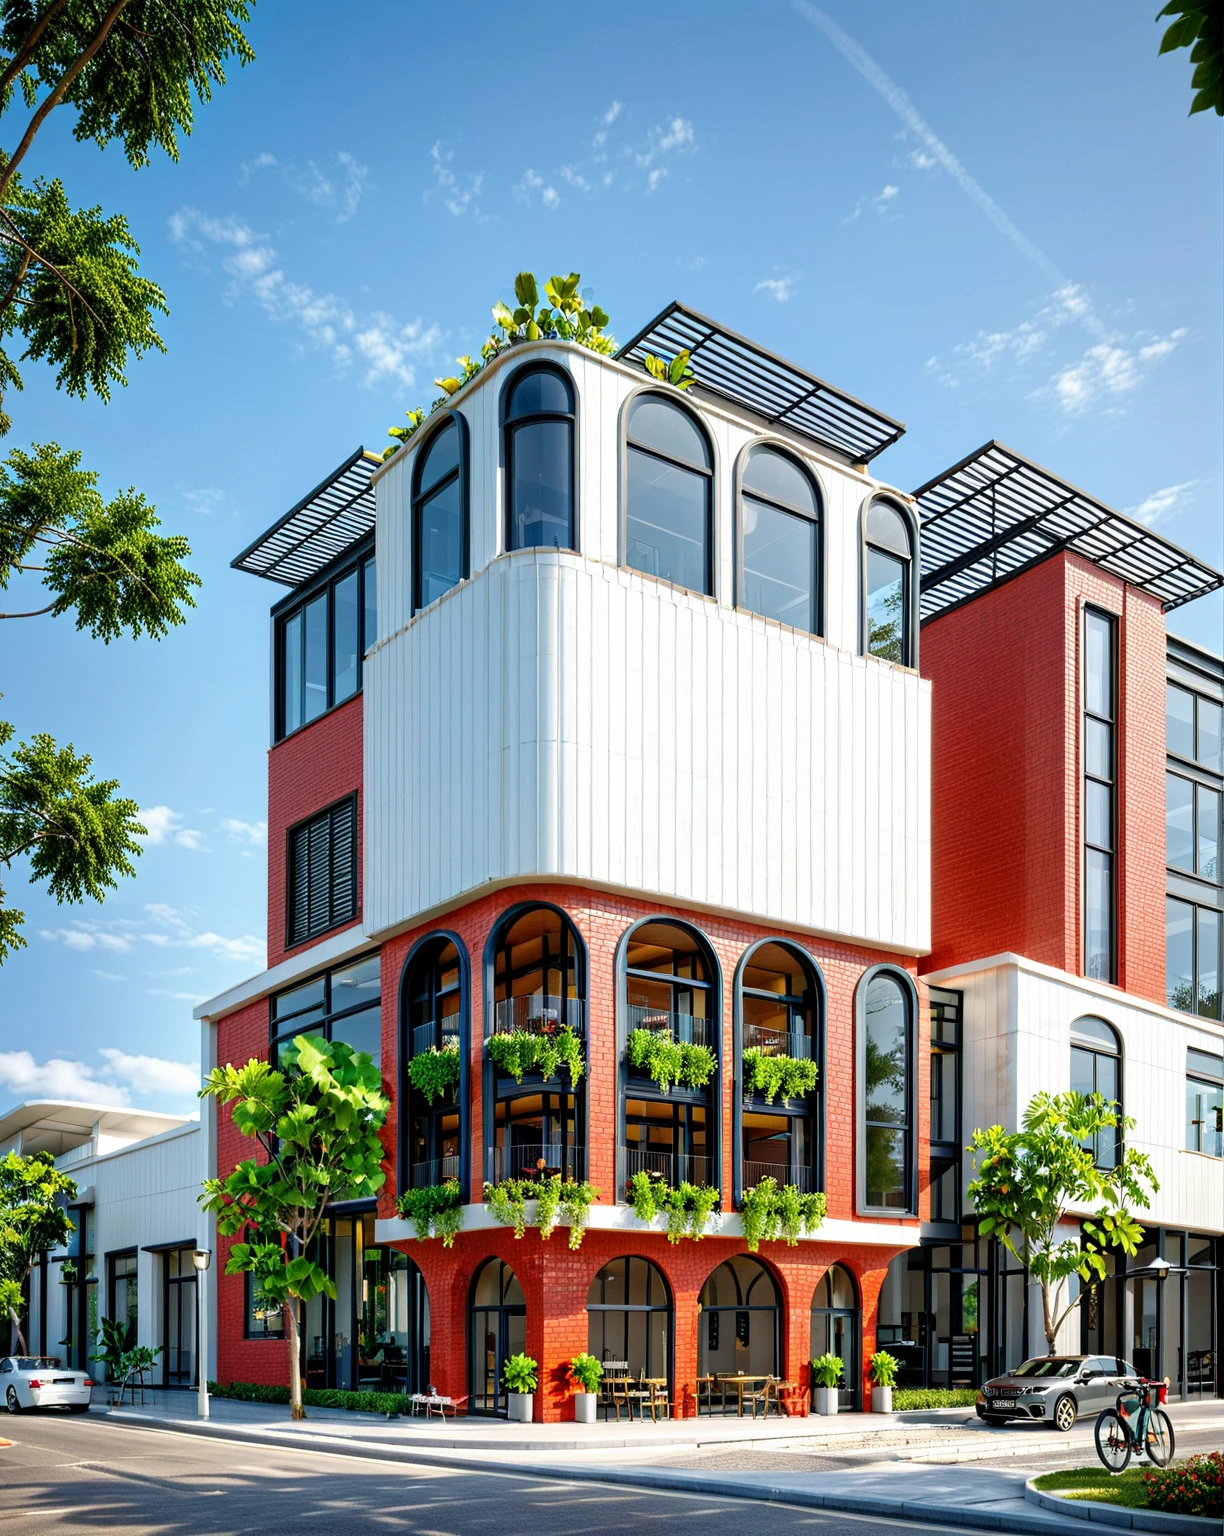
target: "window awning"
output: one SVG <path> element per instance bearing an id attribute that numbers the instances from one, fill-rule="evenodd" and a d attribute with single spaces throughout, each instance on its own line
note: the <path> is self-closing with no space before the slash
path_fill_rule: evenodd
<path id="1" fill-rule="evenodd" d="M 669 361 L 684 348 L 691 353 L 690 367 L 700 388 L 757 414 L 770 424 L 783 426 L 862 465 L 903 436 L 905 426 L 805 370 L 751 342 L 693 310 L 673 302 L 615 354 L 620 361 L 642 363 L 649 353 Z"/>
<path id="2" fill-rule="evenodd" d="M 332 473 L 231 562 L 232 567 L 294 587 L 310 579 L 374 529 L 375 496 L 369 479 L 382 460 L 360 447 Z"/>
<path id="3" fill-rule="evenodd" d="M 1126 515 L 1115 510 L 1004 445 L 993 440 L 914 492 L 920 510 L 922 555 L 921 618 L 927 621 L 1018 575 L 1063 550 L 1073 552 L 1111 574 L 1157 597 L 1166 612 L 1224 586 L 1224 575 Z"/>

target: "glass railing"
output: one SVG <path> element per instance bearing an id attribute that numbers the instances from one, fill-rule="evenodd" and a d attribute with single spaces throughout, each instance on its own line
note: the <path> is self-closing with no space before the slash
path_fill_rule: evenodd
<path id="1" fill-rule="evenodd" d="M 563 1027 L 568 1027 L 581 1037 L 585 1032 L 585 1012 L 583 1000 L 575 998 L 558 998 L 545 995 L 533 995 L 500 1000 L 494 1004 L 494 1033 L 510 1033 L 517 1030 L 538 1034 L 550 1034 Z"/>
<path id="2" fill-rule="evenodd" d="M 684 1013 L 673 1013 L 664 1008 L 632 1004 L 626 1008 L 627 1032 L 640 1028 L 669 1033 L 672 1039 L 679 1043 L 709 1046 L 712 1042 L 711 1021 L 704 1017 L 697 1017 Z"/>
<path id="3" fill-rule="evenodd" d="M 697 1186 L 708 1186 L 712 1181 L 712 1159 L 705 1155 L 685 1155 L 631 1146 L 624 1148 L 626 1181 L 642 1170 L 658 1176 L 673 1188 L 684 1182 Z"/>
<path id="4" fill-rule="evenodd" d="M 420 1054 L 435 1046 L 441 1049 L 457 1049 L 459 1045 L 459 1024 L 458 1017 L 442 1020 L 440 1026 L 432 1022 L 416 1026 L 412 1031 L 412 1055 Z"/>
<path id="5" fill-rule="evenodd" d="M 741 1167 L 742 1189 L 747 1190 L 754 1188 L 766 1176 L 774 1178 L 779 1186 L 793 1185 L 801 1194 L 813 1193 L 814 1182 L 812 1171 L 809 1167 L 795 1167 L 773 1162 L 744 1160 Z"/>
<path id="6" fill-rule="evenodd" d="M 770 1055 L 785 1055 L 795 1059 L 812 1059 L 812 1042 L 810 1037 L 802 1032 L 782 1030 L 762 1025 L 745 1023 L 743 1027 L 742 1049 L 756 1048 Z"/>
<path id="7" fill-rule="evenodd" d="M 460 1157 L 456 1155 L 437 1159 L 412 1163 L 410 1175 L 411 1188 L 416 1189 L 439 1185 L 450 1179 L 458 1179 L 460 1175 Z"/>
<path id="8" fill-rule="evenodd" d="M 569 1180 L 580 1181 L 585 1178 L 586 1159 L 585 1149 L 555 1144 L 517 1144 L 509 1148 L 498 1146 L 492 1149 L 492 1182 L 500 1182 L 505 1179 L 532 1179 L 557 1175 Z"/>

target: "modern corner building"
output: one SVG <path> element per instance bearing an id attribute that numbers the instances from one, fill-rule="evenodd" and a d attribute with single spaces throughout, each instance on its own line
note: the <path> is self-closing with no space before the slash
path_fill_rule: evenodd
<path id="1" fill-rule="evenodd" d="M 666 1382 L 676 1414 L 696 1412 L 700 1378 L 736 1370 L 807 1383 L 810 1358 L 829 1349 L 846 1359 L 844 1406 L 866 1406 L 868 1356 L 884 1340 L 916 1381 L 973 1377 L 1017 1344 L 1025 1296 L 965 1224 L 962 1140 L 982 1117 L 1014 1120 L 1034 1087 L 1076 1084 L 1071 1024 L 1114 1029 L 1126 1105 L 1161 1156 L 1160 1246 L 1177 1273 L 1157 1299 L 1166 1352 L 1175 1307 L 1218 1292 L 1223 1165 L 1213 1138 L 1182 1158 L 1186 1062 L 1218 1062 L 1222 1031 L 1192 989 L 1195 1020 L 1165 1005 L 1162 844 L 1164 593 L 1147 567 L 1112 572 L 1095 526 L 1051 552 L 1038 505 L 981 533 L 966 509 L 935 522 L 935 486 L 912 498 L 873 478 L 870 462 L 903 431 L 893 419 L 676 304 L 612 358 L 557 341 L 518 343 L 494 358 L 385 463 L 358 450 L 234 562 L 286 588 L 273 610 L 267 971 L 203 1006 L 204 1065 L 269 1054 L 301 1031 L 321 1032 L 376 1055 L 390 1100 L 385 1188 L 377 1203 L 336 1209 L 320 1249 L 339 1294 L 309 1305 L 302 1332 L 307 1385 L 435 1387 L 479 1412 L 504 1412 L 501 1362 L 523 1349 L 540 1363 L 537 1418 L 571 1414 L 561 1366 L 583 1349 Z M 1108 970 L 1081 958 L 1080 588 L 1109 619 L 1110 795 Z M 582 1246 L 502 1228 L 482 1201 L 483 1186 L 542 1167 L 598 1186 Z M 283 1322 L 215 1264 L 219 1379 L 285 1381 Z M 721 1192 L 708 1237 L 675 1243 L 634 1215 L 626 1185 L 639 1172 Z M 818 1231 L 749 1253 L 737 1210 L 763 1177 L 828 1198 Z M 493 1035 L 568 1027 L 581 1039 L 582 1075 L 516 1077 L 496 1066 Z M 630 1059 L 628 1038 L 640 1030 L 714 1053 L 708 1081 L 662 1088 Z M 416 1239 L 396 1196 L 456 1178 L 468 1203 L 454 1247 Z M 772 1103 L 745 1088 L 745 1051 L 815 1062 L 812 1092 Z M 462 1069 L 451 1098 L 429 1101 L 410 1081 L 413 1056 L 457 1045 Z M 226 1171 L 250 1149 L 210 1104 L 202 1122 L 207 1167 Z M 1186 671 L 1208 736 L 1221 665 L 1182 646 Z M 1218 914 L 1220 893 L 1203 865 L 1168 879 L 1170 899 Z M 1105 1349 L 1143 1283 L 1121 1278 L 1091 1313 Z M 685 393 L 649 378 L 642 361 L 688 348 L 697 382 Z M 1193 597 L 1220 578 L 1184 556 L 1169 592 Z M 1172 547 L 1104 509 L 1097 513 L 1145 539 L 1162 570 Z M 1021 551 L 1052 556 L 1006 585 Z M 1185 775 L 1206 785 L 1211 763 L 1193 756 Z M 1065 1020 L 1038 991 L 1066 992 Z"/>

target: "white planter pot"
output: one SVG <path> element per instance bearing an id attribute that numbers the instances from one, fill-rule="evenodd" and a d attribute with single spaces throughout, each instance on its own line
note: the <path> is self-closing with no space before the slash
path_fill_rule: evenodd
<path id="1" fill-rule="evenodd" d="M 838 1403 L 839 1389 L 819 1386 L 815 1390 L 815 1405 L 817 1414 L 831 1416 L 838 1414 Z"/>
<path id="2" fill-rule="evenodd" d="M 575 1422 L 585 1424 L 594 1424 L 596 1420 L 597 1394 L 589 1392 L 577 1392 L 575 1396 Z"/>
<path id="3" fill-rule="evenodd" d="M 892 1400 L 893 1388 L 889 1386 L 884 1386 L 873 1384 L 871 1390 L 871 1407 L 873 1412 L 877 1413 L 888 1414 L 892 1413 Z"/>
<path id="4" fill-rule="evenodd" d="M 533 1414 L 533 1400 L 534 1394 L 508 1392 L 508 1420 L 514 1422 L 531 1423 Z"/>

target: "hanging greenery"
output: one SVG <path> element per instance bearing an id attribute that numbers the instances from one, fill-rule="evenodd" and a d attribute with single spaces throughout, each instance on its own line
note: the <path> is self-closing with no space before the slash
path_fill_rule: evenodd
<path id="1" fill-rule="evenodd" d="M 794 1185 L 779 1186 L 773 1176 L 764 1176 L 752 1190 L 744 1191 L 740 1203 L 740 1216 L 746 1245 L 751 1252 L 756 1252 L 761 1241 L 772 1241 L 781 1236 L 790 1247 L 797 1246 L 801 1232 L 812 1233 L 822 1225 L 826 1212 L 827 1205 L 825 1193 L 801 1194 Z"/>
<path id="2" fill-rule="evenodd" d="M 545 1080 L 553 1078 L 563 1064 L 568 1070 L 572 1087 L 576 1087 L 585 1070 L 582 1042 L 570 1025 L 563 1025 L 552 1033 L 535 1033 L 520 1029 L 490 1036 L 488 1043 L 489 1055 L 495 1066 L 521 1083 L 524 1075 L 538 1071 Z"/>
<path id="3" fill-rule="evenodd" d="M 664 1093 L 675 1083 L 694 1088 L 704 1087 L 713 1075 L 718 1061 L 711 1047 L 677 1042 L 665 1031 L 639 1027 L 630 1032 L 627 1043 L 627 1056 L 632 1067 L 647 1074 Z"/>
<path id="4" fill-rule="evenodd" d="M 643 1221 L 651 1222 L 660 1215 L 666 1216 L 668 1241 L 674 1245 L 686 1237 L 698 1242 L 704 1237 L 711 1214 L 719 1207 L 721 1192 L 715 1187 L 691 1185 L 687 1180 L 674 1189 L 659 1175 L 642 1169 L 628 1180 L 629 1198 L 636 1215 Z"/>
<path id="5" fill-rule="evenodd" d="M 456 1098 L 460 1080 L 460 1054 L 457 1046 L 441 1048 L 432 1047 L 413 1056 L 408 1063 L 408 1076 L 413 1087 L 422 1094 L 431 1105 L 437 1100 L 449 1103 Z"/>
<path id="6" fill-rule="evenodd" d="M 484 1198 L 496 1220 L 503 1226 L 513 1227 L 516 1239 L 521 1239 L 529 1226 L 537 1229 L 542 1239 L 547 1240 L 559 1222 L 569 1228 L 569 1248 L 574 1251 L 580 1248 L 589 1219 L 590 1206 L 600 1191 L 589 1182 L 564 1179 L 558 1173 L 535 1179 L 509 1179 L 484 1186 Z M 537 1202 L 534 1217 L 529 1217 L 526 1206 L 529 1201 Z"/>
<path id="7" fill-rule="evenodd" d="M 782 1055 L 767 1055 L 758 1047 L 749 1047 L 742 1052 L 744 1092 L 763 1094 L 767 1103 L 772 1103 L 780 1095 L 784 1099 L 805 1097 L 815 1089 L 819 1070 L 813 1061 Z"/>
<path id="8" fill-rule="evenodd" d="M 423 1241 L 433 1236 L 441 1238 L 444 1248 L 453 1247 L 455 1235 L 464 1227 L 464 1212 L 461 1188 L 458 1179 L 448 1179 L 441 1184 L 405 1191 L 398 1197 L 397 1206 L 399 1214 L 413 1223 L 417 1239 Z"/>

